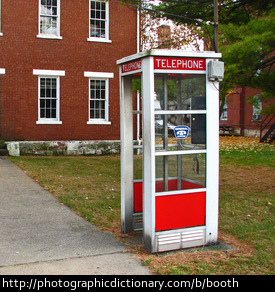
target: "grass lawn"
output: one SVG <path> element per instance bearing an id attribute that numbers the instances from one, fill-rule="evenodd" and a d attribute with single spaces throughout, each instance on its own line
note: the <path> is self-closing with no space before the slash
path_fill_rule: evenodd
<path id="1" fill-rule="evenodd" d="M 40 157 L 31 156 L 11 157 L 10 159 L 20 167 L 30 176 L 59 199 L 63 203 L 71 208 L 80 215 L 100 228 L 106 229 L 113 233 L 129 247 L 130 251 L 136 254 L 154 273 L 174 275 L 184 274 L 201 275 L 228 275 L 235 274 L 239 275 L 256 274 L 260 275 L 269 274 L 274 274 L 274 205 L 275 149 L 274 145 L 259 144 L 258 139 L 239 137 L 220 137 L 220 183 L 219 240 L 235 248 L 230 250 L 222 250 L 203 248 L 162 253 L 153 255 L 146 252 L 141 244 L 130 244 L 124 238 L 135 238 L 134 234 L 124 235 L 120 233 L 120 156 L 114 156 L 66 157 L 62 156 Z"/>

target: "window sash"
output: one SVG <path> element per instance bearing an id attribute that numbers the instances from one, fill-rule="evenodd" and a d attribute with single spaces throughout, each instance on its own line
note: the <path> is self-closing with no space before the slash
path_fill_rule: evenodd
<path id="1" fill-rule="evenodd" d="M 228 116 L 228 109 L 227 100 L 225 97 L 225 101 L 222 111 L 220 118 L 220 120 L 227 120 Z"/>
<path id="2" fill-rule="evenodd" d="M 256 94 L 253 98 L 254 103 L 253 105 L 252 120 L 254 120 L 258 121 L 262 119 L 261 113 L 262 109 L 262 103 L 260 99 L 260 95 L 258 94 Z"/>
<path id="3" fill-rule="evenodd" d="M 60 36 L 60 16 L 59 18 L 60 12 L 60 0 L 40 0 L 39 5 L 39 34 L 41 35 Z"/>
<path id="4" fill-rule="evenodd" d="M 40 76 L 39 79 L 39 96 L 38 111 L 39 121 L 59 121 L 59 77 Z"/>
<path id="5" fill-rule="evenodd" d="M 89 17 L 89 38 L 92 39 L 103 39 L 108 40 L 109 38 L 109 20 L 108 22 L 109 14 L 109 4 L 108 2 L 91 0 L 90 2 Z"/>
<path id="6" fill-rule="evenodd" d="M 90 78 L 89 81 L 89 120 L 92 121 L 108 121 L 108 91 L 109 84 L 108 79 L 99 79 L 101 78 L 94 79 Z"/>

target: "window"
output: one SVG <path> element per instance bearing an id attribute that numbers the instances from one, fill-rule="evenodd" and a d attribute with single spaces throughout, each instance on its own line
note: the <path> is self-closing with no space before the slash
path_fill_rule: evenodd
<path id="1" fill-rule="evenodd" d="M 39 104 L 39 117 L 40 121 L 42 119 L 57 120 L 57 103 L 58 99 L 57 92 L 57 84 L 59 81 L 59 79 L 55 77 L 54 78 L 40 77 L 39 80 L 40 89 Z"/>
<path id="2" fill-rule="evenodd" d="M 84 74 L 85 77 L 89 77 L 89 119 L 88 124 L 111 124 L 109 121 L 109 78 L 113 78 L 113 73 L 86 72 Z"/>
<path id="3" fill-rule="evenodd" d="M 95 1 L 91 0 L 90 3 L 89 14 L 89 36 L 88 41 L 93 41 L 110 42 L 109 37 L 109 4 L 108 2 L 100 1 Z"/>
<path id="4" fill-rule="evenodd" d="M 38 119 L 37 124 L 63 124 L 60 120 L 60 76 L 65 76 L 65 71 L 38 70 L 34 70 L 33 74 L 38 76 Z"/>
<path id="5" fill-rule="evenodd" d="M 90 120 L 101 120 L 106 121 L 107 105 L 108 102 L 106 92 L 107 94 L 107 84 L 108 80 L 106 79 L 91 79 L 90 82 L 90 110 L 89 108 L 90 114 Z"/>
<path id="6" fill-rule="evenodd" d="M 39 0 L 39 33 L 38 37 L 47 38 L 60 38 L 61 40 L 60 33 L 60 0 Z"/>
<path id="7" fill-rule="evenodd" d="M 225 97 L 225 100 L 222 111 L 220 118 L 220 120 L 227 120 L 228 114 L 228 109 L 227 100 Z"/>
<path id="8" fill-rule="evenodd" d="M 260 99 L 262 97 L 258 94 L 256 94 L 253 98 L 253 109 L 252 120 L 261 120 L 262 103 Z"/>

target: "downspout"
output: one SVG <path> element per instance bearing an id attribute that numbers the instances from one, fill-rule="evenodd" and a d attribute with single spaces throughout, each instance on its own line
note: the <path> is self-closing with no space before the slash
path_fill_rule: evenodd
<path id="1" fill-rule="evenodd" d="M 1 107 L 1 78 L 2 80 L 1 76 L 2 74 L 6 74 L 6 70 L 2 68 L 0 68 L 0 138 L 2 137 L 1 134 L 1 128 L 2 130 L 1 123 L 1 119 L 2 117 L 1 112 L 2 114 Z"/>
<path id="2" fill-rule="evenodd" d="M 138 6 L 137 13 L 137 53 L 141 52 L 140 51 L 140 10 Z"/>

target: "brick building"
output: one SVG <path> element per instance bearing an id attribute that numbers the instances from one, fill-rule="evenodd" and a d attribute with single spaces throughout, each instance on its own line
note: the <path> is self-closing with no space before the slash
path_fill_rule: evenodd
<path id="1" fill-rule="evenodd" d="M 232 89 L 232 93 L 226 98 L 226 103 L 223 109 L 220 119 L 220 133 L 228 132 L 233 133 L 239 134 L 244 136 L 257 137 L 263 137 L 266 133 L 270 131 L 268 139 L 274 136 L 273 132 L 275 120 L 275 116 L 271 114 L 267 116 L 261 114 L 262 109 L 266 106 L 274 101 L 270 100 L 269 102 L 263 102 L 259 99 L 260 91 L 249 87 L 245 87 L 243 88 L 238 88 Z M 247 101 L 253 99 L 254 99 L 253 105 Z"/>
<path id="2" fill-rule="evenodd" d="M 138 44 L 138 15 L 136 9 L 112 1 L 76 0 L 36 0 L 20 1 L 0 0 L 0 139 L 8 141 L 76 141 L 119 140 L 120 136 L 119 105 L 119 77 L 116 60 L 137 52 Z"/>

